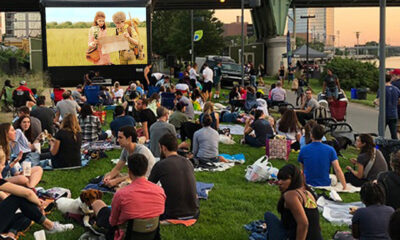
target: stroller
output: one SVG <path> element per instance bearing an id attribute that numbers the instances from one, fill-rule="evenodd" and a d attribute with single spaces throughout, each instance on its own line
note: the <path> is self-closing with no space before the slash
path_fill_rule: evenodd
<path id="1" fill-rule="evenodd" d="M 346 122 L 346 115 L 347 105 L 348 105 L 347 101 L 337 100 L 329 103 L 329 108 L 331 116 L 331 118 L 335 119 L 338 122 Z"/>

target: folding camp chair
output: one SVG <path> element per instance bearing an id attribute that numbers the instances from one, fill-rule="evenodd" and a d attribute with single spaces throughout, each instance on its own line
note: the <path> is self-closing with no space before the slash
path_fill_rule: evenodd
<path id="1" fill-rule="evenodd" d="M 175 94 L 173 93 L 172 93 L 165 92 L 161 94 L 161 104 L 162 106 L 167 108 L 167 109 L 171 110 L 173 109 L 175 105 L 174 102 L 175 98 Z"/>

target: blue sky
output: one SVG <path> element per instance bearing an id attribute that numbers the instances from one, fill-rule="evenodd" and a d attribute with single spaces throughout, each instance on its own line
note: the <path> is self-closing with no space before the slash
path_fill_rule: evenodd
<path id="1" fill-rule="evenodd" d="M 62 7 L 55 7 L 53 8 L 46 8 L 46 22 L 54 22 L 54 21 L 59 23 L 67 21 L 76 22 L 92 22 L 97 11 L 103 11 L 106 16 L 106 22 L 112 22 L 112 16 L 115 12 L 120 11 L 124 11 L 128 19 L 130 12 L 132 18 L 139 18 L 140 21 L 146 21 L 146 7 L 140 8 L 117 7 L 113 8 L 98 8 L 96 7 L 86 8 L 68 7 L 70 8 Z"/>

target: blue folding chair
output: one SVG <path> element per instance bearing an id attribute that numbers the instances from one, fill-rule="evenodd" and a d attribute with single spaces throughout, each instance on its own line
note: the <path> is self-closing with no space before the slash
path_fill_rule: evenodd
<path id="1" fill-rule="evenodd" d="M 172 110 L 174 107 L 175 94 L 173 93 L 171 93 L 165 92 L 161 94 L 161 104 L 162 106 L 168 108 L 166 109 Z"/>
<path id="2" fill-rule="evenodd" d="M 149 98 L 153 93 L 158 93 L 160 91 L 160 87 L 153 86 L 149 86 L 148 89 L 147 97 Z"/>
<path id="3" fill-rule="evenodd" d="M 89 85 L 91 86 L 86 86 L 84 90 L 85 95 L 87 99 L 87 103 L 91 104 L 92 105 L 98 105 L 100 103 L 98 95 L 100 90 L 100 86 L 98 85 Z"/>

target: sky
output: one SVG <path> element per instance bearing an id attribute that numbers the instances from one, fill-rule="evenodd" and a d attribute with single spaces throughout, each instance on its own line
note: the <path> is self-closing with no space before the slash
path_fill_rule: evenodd
<path id="1" fill-rule="evenodd" d="M 56 7 L 52 8 L 46 8 L 46 21 L 49 22 L 54 22 L 54 21 L 59 23 L 67 21 L 76 22 L 92 22 L 97 11 L 103 11 L 106 16 L 106 22 L 112 22 L 112 16 L 115 12 L 120 11 L 124 11 L 128 19 L 130 12 L 132 18 L 139 18 L 140 21 L 146 21 L 146 8 L 120 8 L 122 7 L 114 8 L 96 8 L 98 7 L 90 8 L 76 8 Z"/>
<path id="2" fill-rule="evenodd" d="M 356 42 L 355 32 L 360 32 L 360 45 L 368 41 L 379 41 L 379 8 L 369 8 L 335 8 L 334 13 L 334 32 L 336 36 L 338 31 L 340 32 L 338 40 L 335 44 L 340 44 L 340 46 L 353 46 Z M 400 46 L 400 7 L 388 7 L 386 11 L 386 39 L 388 44 Z M 236 22 L 236 16 L 240 16 L 240 10 L 216 10 L 216 17 L 225 23 Z M 245 11 L 245 21 L 251 22 L 251 16 L 249 11 Z"/>

